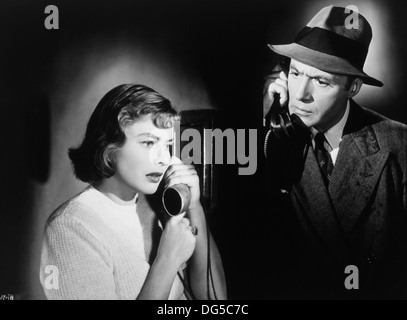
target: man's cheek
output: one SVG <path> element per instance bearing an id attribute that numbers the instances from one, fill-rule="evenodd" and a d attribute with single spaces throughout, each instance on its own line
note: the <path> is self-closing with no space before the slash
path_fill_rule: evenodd
<path id="1" fill-rule="evenodd" d="M 288 107 L 289 112 L 290 116 L 292 114 L 294 110 L 292 106 L 291 105 L 290 103 Z"/>

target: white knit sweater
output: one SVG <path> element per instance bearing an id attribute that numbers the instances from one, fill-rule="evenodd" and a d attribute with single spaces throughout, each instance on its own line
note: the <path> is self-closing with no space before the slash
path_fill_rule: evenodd
<path id="1" fill-rule="evenodd" d="M 142 228 L 136 210 L 136 206 L 122 206 L 117 204 L 93 187 L 89 187 L 62 205 L 53 212 L 46 223 L 41 257 L 40 280 L 48 299 L 136 299 L 148 274 L 150 266 L 146 261 Z M 170 299 L 185 299 L 182 282 L 176 276 L 170 294 Z"/>

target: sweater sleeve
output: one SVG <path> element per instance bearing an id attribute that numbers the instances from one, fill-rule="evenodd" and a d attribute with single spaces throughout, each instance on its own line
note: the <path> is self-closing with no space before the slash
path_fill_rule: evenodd
<path id="1" fill-rule="evenodd" d="M 97 238 L 89 232 L 84 225 L 70 216 L 61 216 L 47 223 L 45 230 L 41 257 L 40 280 L 47 298 L 50 299 L 66 299 L 70 300 L 85 299 L 90 299 L 94 300 L 101 299 L 118 299 L 113 273 L 113 268 L 109 253 Z"/>

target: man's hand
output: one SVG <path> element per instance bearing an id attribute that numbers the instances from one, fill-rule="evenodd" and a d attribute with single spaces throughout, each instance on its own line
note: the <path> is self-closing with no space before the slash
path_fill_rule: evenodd
<path id="1" fill-rule="evenodd" d="M 274 101 L 274 98 L 276 93 L 280 95 L 280 99 L 279 101 L 281 106 L 285 105 L 288 101 L 288 80 L 287 76 L 284 71 L 280 71 L 282 68 L 275 68 L 271 74 L 267 76 L 266 81 L 264 86 L 263 101 L 263 118 L 265 118 L 269 112 L 272 105 Z"/>

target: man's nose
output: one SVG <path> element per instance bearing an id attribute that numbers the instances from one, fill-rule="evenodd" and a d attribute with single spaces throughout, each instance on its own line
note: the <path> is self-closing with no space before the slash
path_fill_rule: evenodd
<path id="1" fill-rule="evenodd" d="M 310 79 L 305 77 L 304 77 L 300 82 L 295 95 L 296 100 L 306 103 L 312 102 L 313 100 L 312 94 L 310 86 Z"/>

